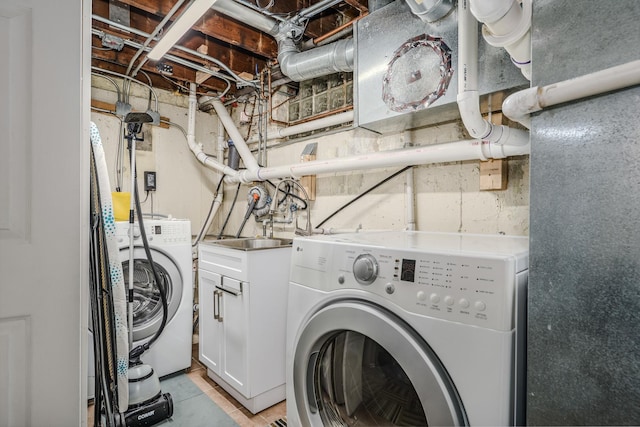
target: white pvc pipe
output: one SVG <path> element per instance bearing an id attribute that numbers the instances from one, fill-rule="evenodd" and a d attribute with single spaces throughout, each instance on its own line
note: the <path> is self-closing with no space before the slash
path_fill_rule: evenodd
<path id="1" fill-rule="evenodd" d="M 474 138 L 499 145 L 526 145 L 530 142 L 528 132 L 517 129 L 512 129 L 503 125 L 493 125 L 483 118 L 480 112 L 478 86 L 478 73 L 477 69 L 478 57 L 477 22 L 470 11 L 468 0 L 461 0 L 458 5 L 458 42 L 459 46 L 458 67 L 458 90 L 457 101 L 462 120 L 469 134 Z"/>
<path id="2" fill-rule="evenodd" d="M 202 145 L 195 142 L 195 118 L 197 106 L 196 87 L 195 83 L 191 83 L 188 105 L 188 118 L 187 141 L 189 148 L 194 154 L 197 160 L 206 166 L 218 171 L 226 175 L 234 176 L 238 174 L 238 172 L 222 163 L 222 156 L 219 157 L 219 160 L 214 159 L 206 154 L 203 150 Z"/>
<path id="3" fill-rule="evenodd" d="M 350 110 L 345 112 L 322 118 L 297 125 L 277 129 L 273 132 L 270 133 L 267 140 L 272 140 L 279 139 L 311 131 L 342 124 L 352 122 L 354 117 L 354 110 Z M 258 141 L 258 136 L 256 134 L 247 141 L 253 143 Z"/>
<path id="4" fill-rule="evenodd" d="M 269 168 L 261 168 L 255 171 L 246 170 L 240 171 L 237 175 L 225 178 L 226 182 L 243 182 L 243 183 L 288 177 L 296 178 L 307 175 L 326 174 L 349 171 L 414 165 L 471 160 L 486 160 L 492 158 L 504 158 L 510 156 L 529 154 L 529 144 L 521 145 L 499 145 L 488 141 L 472 140 L 466 140 L 441 144 L 436 144 L 408 149 L 378 152 L 325 160 L 318 160 Z"/>
<path id="5" fill-rule="evenodd" d="M 529 88 L 511 95 L 505 99 L 502 106 L 503 112 L 508 118 L 519 122 L 528 127 L 532 124 L 529 114 L 539 111 L 547 107 L 588 97 L 640 84 L 640 60 L 635 60 L 627 63 L 546 86 Z"/>
<path id="6" fill-rule="evenodd" d="M 406 176 L 405 199 L 407 223 L 406 229 L 413 232 L 416 228 L 415 213 L 415 197 L 414 174 L 414 170 L 415 169 L 411 168 L 407 170 Z"/>
<path id="7" fill-rule="evenodd" d="M 473 138 L 484 138 L 491 133 L 491 124 L 482 118 L 479 108 L 478 77 L 478 50 L 477 22 L 470 13 L 468 0 L 461 0 L 458 4 L 458 43 L 459 47 L 458 58 L 458 90 L 457 101 L 462 119 L 467 130 Z"/>
<path id="8" fill-rule="evenodd" d="M 529 80 L 531 79 L 531 32 L 532 4 L 531 0 L 522 0 L 522 7 L 518 0 L 470 0 L 470 9 L 476 19 L 484 24 L 482 29 L 484 38 L 491 46 L 504 48 L 510 54 L 512 61 L 521 71 L 524 76 Z"/>
<path id="9" fill-rule="evenodd" d="M 224 105 L 219 99 L 212 99 L 211 103 L 214 107 L 218 116 L 219 120 L 223 123 L 224 127 L 232 140 L 247 169 L 253 171 L 257 170 L 259 166 L 257 162 L 240 133 Z"/>
<path id="10" fill-rule="evenodd" d="M 192 245 L 194 246 L 205 237 L 207 232 L 211 226 L 223 201 L 224 187 L 224 181 L 220 183 L 217 195 L 215 196 L 212 207 L 199 234 Z M 223 160 L 224 156 L 225 142 L 224 133 L 225 131 L 221 121 L 218 119 L 217 155 L 217 159 Z"/>
<path id="11" fill-rule="evenodd" d="M 358 227 L 350 229 L 326 228 L 317 228 L 313 230 L 313 234 L 323 234 L 327 235 L 340 234 L 350 233 L 371 232 L 380 232 L 395 231 L 391 229 L 364 229 L 360 223 Z"/>

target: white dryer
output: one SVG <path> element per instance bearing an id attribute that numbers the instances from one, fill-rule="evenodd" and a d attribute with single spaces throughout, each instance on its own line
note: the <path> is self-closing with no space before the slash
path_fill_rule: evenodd
<path id="1" fill-rule="evenodd" d="M 525 302 L 528 265 L 528 238 L 520 237 L 414 232 L 374 232 L 298 238 L 293 241 L 288 311 L 287 350 L 287 422 L 294 427 L 340 426 L 511 425 L 523 423 Z"/>
<path id="2" fill-rule="evenodd" d="M 160 377 L 191 367 L 193 307 L 193 296 L 191 230 L 190 221 L 169 219 L 157 220 L 148 219 L 143 222 L 155 268 L 166 284 L 168 316 L 164 330 L 158 339 L 141 358 L 144 363 L 151 365 Z M 134 319 L 133 332 L 134 346 L 149 341 L 160 326 L 162 318 L 162 306 L 159 292 L 143 246 L 140 230 L 136 221 L 134 228 L 134 301 L 133 305 Z M 116 234 L 119 247 L 126 287 L 128 288 L 129 270 L 129 222 L 116 222 Z"/>

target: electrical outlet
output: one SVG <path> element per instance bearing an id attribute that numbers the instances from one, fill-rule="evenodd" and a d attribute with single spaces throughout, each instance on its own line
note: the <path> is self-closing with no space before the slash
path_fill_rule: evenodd
<path id="1" fill-rule="evenodd" d="M 156 172 L 154 171 L 145 171 L 144 174 L 144 187 L 145 191 L 155 191 L 157 186 L 156 177 Z"/>

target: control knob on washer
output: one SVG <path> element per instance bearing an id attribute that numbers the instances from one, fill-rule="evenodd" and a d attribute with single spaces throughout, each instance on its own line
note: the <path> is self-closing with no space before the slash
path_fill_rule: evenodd
<path id="1" fill-rule="evenodd" d="M 378 273 L 378 265 L 377 261 L 374 256 L 367 254 L 360 254 L 355 260 L 353 266 L 353 270 L 355 278 L 357 282 L 364 285 L 368 285 L 374 282 L 377 277 Z"/>

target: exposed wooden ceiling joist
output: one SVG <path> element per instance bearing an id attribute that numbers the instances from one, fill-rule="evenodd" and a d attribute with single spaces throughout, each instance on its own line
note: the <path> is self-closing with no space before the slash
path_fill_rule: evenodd
<path id="1" fill-rule="evenodd" d="M 240 24 L 210 9 L 192 28 L 208 36 L 266 58 L 270 58 L 277 54 L 277 45 L 273 38 L 249 26 Z M 142 18 L 149 21 L 145 26 L 152 27 L 151 32 L 160 22 L 162 17 L 166 15 L 175 4 L 175 0 L 120 0 L 120 2 L 149 13 Z M 144 25 L 144 22 L 136 22 L 141 15 L 132 13 L 132 25 Z M 183 7 L 174 15 L 179 16 Z"/>
<path id="2" fill-rule="evenodd" d="M 205 45 L 206 54 L 220 61 L 236 73 L 247 73 L 251 75 L 263 70 L 269 60 L 275 60 L 277 56 L 277 45 L 274 38 L 245 24 L 227 17 L 210 9 L 179 42 L 179 45 L 195 51 Z M 110 3 L 118 4 L 128 10 L 129 21 L 127 26 L 148 34 L 152 32 L 175 5 L 177 0 L 93 0 L 93 14 L 108 19 Z M 305 38 L 313 38 L 323 35 L 366 11 L 366 0 L 345 0 L 344 2 L 312 18 L 306 27 Z M 93 65 L 114 71 L 124 72 L 137 49 L 127 46 L 121 52 L 103 50 L 97 37 L 93 37 L 96 48 L 92 51 Z M 319 0 L 274 0 L 270 13 L 292 16 L 298 11 L 316 4 Z M 196 72 L 192 69 L 165 59 L 163 62 L 173 67 L 173 73 L 169 78 L 182 84 L 196 80 Z M 93 27 L 105 32 L 140 44 L 144 43 L 145 37 L 113 28 L 104 23 L 94 20 Z M 176 89 L 176 85 L 167 81 L 153 62 L 148 62 L 141 68 L 150 74 L 154 83 L 163 88 Z M 171 49 L 170 54 L 203 66 L 215 66 L 204 59 L 176 49 Z M 202 83 L 202 90 L 223 90 L 226 84 L 215 78 L 210 78 Z M 176 19 L 182 13 L 179 9 L 175 15 Z M 170 22 L 165 25 L 165 29 L 169 27 Z"/>

